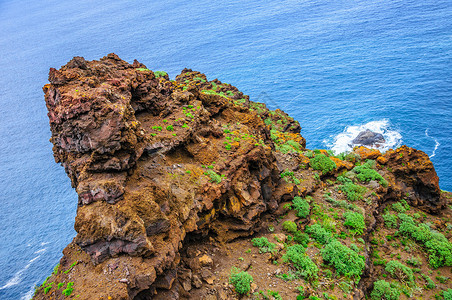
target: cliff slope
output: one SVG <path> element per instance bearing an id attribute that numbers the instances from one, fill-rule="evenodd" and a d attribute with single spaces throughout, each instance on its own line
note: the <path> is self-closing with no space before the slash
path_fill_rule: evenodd
<path id="1" fill-rule="evenodd" d="M 443 273 L 452 263 L 449 193 L 441 192 L 433 165 L 425 153 L 405 146 L 383 153 L 362 147 L 349 154 L 336 156 L 325 150 L 308 150 L 298 122 L 280 110 L 270 111 L 264 104 L 252 102 L 235 87 L 216 80 L 208 81 L 204 74 L 186 69 L 172 81 L 164 71 L 153 72 L 137 61 L 130 65 L 113 53 L 97 61 L 89 61 L 77 56 L 59 70 L 50 69 L 49 84 L 44 86 L 55 160 L 63 166 L 79 196 L 75 228 L 78 234 L 63 252 L 63 257 L 53 273 L 36 292 L 34 299 L 185 299 L 229 299 L 237 297 L 237 286 L 228 284 L 231 268 L 235 266 L 248 271 L 255 279 L 248 297 L 276 297 L 267 293 L 271 286 L 287 299 L 321 296 L 362 299 L 383 284 L 376 281 L 391 277 L 399 292 L 416 294 L 427 279 L 419 275 L 412 278 L 398 269 L 392 272 L 385 269 L 391 260 L 405 264 L 413 257 L 421 261 L 417 268 L 425 274 L 432 269 Z M 439 285 L 429 289 L 435 293 L 445 288 Z M 410 251 L 402 248 L 403 241 L 412 246 Z M 391 255 L 399 250 L 400 258 Z M 252 235 L 261 237 L 250 241 Z"/>

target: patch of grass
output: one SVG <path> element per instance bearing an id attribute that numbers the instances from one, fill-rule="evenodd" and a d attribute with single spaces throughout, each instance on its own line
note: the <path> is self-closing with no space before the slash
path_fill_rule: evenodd
<path id="1" fill-rule="evenodd" d="M 318 154 L 311 158 L 309 164 L 312 168 L 316 170 L 320 170 L 323 174 L 325 174 L 335 169 L 336 165 L 330 158 L 323 154 Z"/>
<path id="2" fill-rule="evenodd" d="M 422 262 L 420 258 L 418 257 L 412 257 L 408 259 L 407 260 L 406 262 L 410 265 L 415 266 L 413 267 L 418 267 L 422 265 Z"/>
<path id="3" fill-rule="evenodd" d="M 244 295 L 249 293 L 251 286 L 252 281 L 253 283 L 253 277 L 248 273 L 244 271 L 240 271 L 240 270 L 234 267 L 231 269 L 231 273 L 229 278 L 229 282 L 233 285 L 236 292 L 241 295 Z"/>

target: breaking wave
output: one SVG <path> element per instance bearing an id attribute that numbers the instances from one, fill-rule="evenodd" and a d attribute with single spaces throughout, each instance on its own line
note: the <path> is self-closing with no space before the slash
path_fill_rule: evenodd
<path id="1" fill-rule="evenodd" d="M 340 133 L 334 137 L 332 142 L 325 141 L 328 147 L 336 153 L 349 152 L 357 145 L 351 142 L 357 137 L 359 133 L 368 129 L 374 132 L 382 134 L 386 142 L 378 148 L 380 151 L 384 152 L 392 148 L 395 148 L 401 145 L 402 141 L 402 136 L 397 130 L 391 129 L 391 125 L 389 121 L 385 119 L 377 121 L 372 121 L 362 125 L 358 125 L 350 126 L 346 127 L 343 132 Z"/>

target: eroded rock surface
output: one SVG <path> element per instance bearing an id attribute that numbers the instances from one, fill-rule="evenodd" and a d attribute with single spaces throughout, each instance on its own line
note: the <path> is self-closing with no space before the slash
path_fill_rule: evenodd
<path id="1" fill-rule="evenodd" d="M 263 217 L 277 213 L 281 202 L 292 200 L 294 196 L 315 195 L 324 185 L 325 180 L 331 180 L 353 168 L 356 162 L 372 159 L 377 162 L 377 170 L 390 184 L 384 187 L 372 181 L 377 200 L 367 209 L 374 225 L 378 222 L 371 214 L 386 201 L 394 201 L 409 195 L 410 204 L 421 207 L 430 212 L 438 212 L 445 204 L 441 201 L 437 177 L 432 164 L 423 152 L 406 147 L 382 154 L 378 151 L 362 148 L 355 150 L 357 154 L 346 159 L 331 157 L 335 167 L 329 172 L 315 171 L 305 148 L 305 139 L 301 136 L 299 123 L 280 110 L 269 111 L 264 104 L 252 102 L 235 87 L 216 80 L 208 81 L 204 74 L 186 69 L 172 81 L 165 72 L 153 72 L 137 61 L 130 65 L 113 53 L 97 61 L 89 61 L 77 56 L 59 70 L 51 68 L 49 75 L 50 84 L 44 86 L 55 160 L 63 166 L 79 196 L 75 228 L 78 234 L 64 252 L 59 271 L 50 278 L 54 282 L 73 282 L 74 294 L 83 299 L 168 299 L 190 298 L 190 289 L 213 283 L 216 277 L 204 268 L 213 264 L 209 256 L 199 256 L 184 246 L 191 239 L 211 241 L 222 244 L 251 235 L 261 229 Z M 35 299 L 63 298 L 62 289 L 49 289 L 47 294 L 42 287 L 37 292 Z M 325 151 L 313 155 L 331 155 Z"/>

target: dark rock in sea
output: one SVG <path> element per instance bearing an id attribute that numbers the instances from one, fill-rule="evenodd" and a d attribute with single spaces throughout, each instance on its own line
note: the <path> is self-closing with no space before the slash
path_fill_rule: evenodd
<path id="1" fill-rule="evenodd" d="M 364 131 L 360 132 L 356 138 L 351 142 L 356 145 L 373 146 L 377 146 L 382 144 L 386 142 L 382 134 L 374 132 L 368 129 Z"/>

